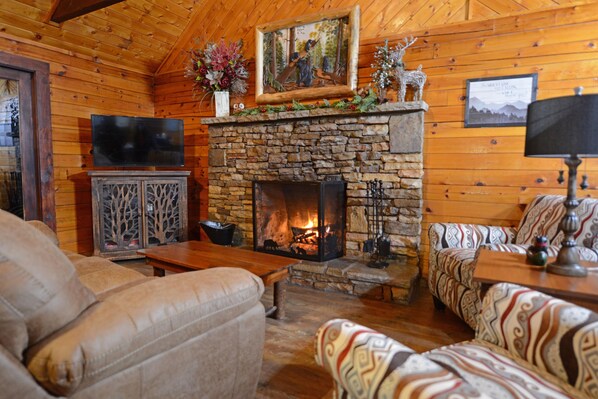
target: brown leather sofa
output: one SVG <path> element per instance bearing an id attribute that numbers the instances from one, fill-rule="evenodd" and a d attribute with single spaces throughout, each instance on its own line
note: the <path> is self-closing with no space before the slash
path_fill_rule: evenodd
<path id="1" fill-rule="evenodd" d="M 49 398 L 54 396 L 84 398 L 248 398 L 254 397 L 261 368 L 265 328 L 264 306 L 259 302 L 264 289 L 261 279 L 241 269 L 222 268 L 172 275 L 161 278 L 148 277 L 102 258 L 84 256 L 59 250 L 55 234 L 41 222 L 26 222 L 0 210 L 0 396 L 4 398 Z"/>

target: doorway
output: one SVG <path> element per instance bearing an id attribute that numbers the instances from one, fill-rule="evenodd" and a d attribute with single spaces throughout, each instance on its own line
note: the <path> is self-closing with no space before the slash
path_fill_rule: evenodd
<path id="1" fill-rule="evenodd" d="M 19 104 L 18 81 L 10 79 L 0 79 L 0 209 L 5 210 L 24 219 L 22 184 L 22 159 L 20 149 L 19 120 Z M 4 71 L 0 67 L 0 75 Z"/>
<path id="2" fill-rule="evenodd" d="M 56 226 L 53 174 L 49 78 L 49 64 L 7 53 L 0 52 L 0 208 L 15 214 L 27 220 L 40 219 L 55 230 Z"/>

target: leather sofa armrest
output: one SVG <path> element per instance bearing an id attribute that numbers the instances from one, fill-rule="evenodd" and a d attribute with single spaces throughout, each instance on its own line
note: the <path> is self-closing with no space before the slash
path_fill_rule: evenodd
<path id="1" fill-rule="evenodd" d="M 442 392 L 444 396 L 467 397 L 478 397 L 479 392 L 460 377 L 433 361 L 392 339 L 371 329 L 343 319 L 333 319 L 321 326 L 316 335 L 316 362 L 333 377 L 335 389 L 335 397 L 362 398 L 387 397 L 406 398 L 429 398 L 430 394 Z M 425 385 L 427 389 L 420 389 Z"/>
<path id="2" fill-rule="evenodd" d="M 52 336 L 31 348 L 26 352 L 26 364 L 30 372 L 43 387 L 55 394 L 67 396 L 83 388 L 156 355 L 175 347 L 239 316 L 258 305 L 263 307 L 259 301 L 264 290 L 262 279 L 240 268 L 216 268 L 207 270 L 171 275 L 158 279 L 149 279 L 143 283 L 118 292 L 91 307 L 76 320 Z M 231 349 L 237 344 L 231 341 Z"/>
<path id="3" fill-rule="evenodd" d="M 583 343 L 594 342 L 598 332 L 598 314 L 586 309 L 528 288 L 508 283 L 500 283 L 491 287 L 484 297 L 475 340 L 488 342 L 506 349 L 512 356 L 523 359 L 593 397 L 597 396 L 598 378 L 598 367 L 594 358 L 595 346 Z"/>

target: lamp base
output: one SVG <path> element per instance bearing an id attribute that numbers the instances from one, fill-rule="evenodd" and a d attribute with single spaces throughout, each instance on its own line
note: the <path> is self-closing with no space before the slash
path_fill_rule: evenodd
<path id="1" fill-rule="evenodd" d="M 547 272 L 550 273 L 568 276 L 571 277 L 583 277 L 587 276 L 588 272 L 586 268 L 576 263 L 572 264 L 563 264 L 565 265 L 555 263 L 551 263 L 547 265 Z"/>

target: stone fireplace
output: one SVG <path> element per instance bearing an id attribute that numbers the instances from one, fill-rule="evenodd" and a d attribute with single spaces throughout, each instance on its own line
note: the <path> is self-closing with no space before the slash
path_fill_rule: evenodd
<path id="1" fill-rule="evenodd" d="M 235 116 L 203 119 L 202 123 L 209 125 L 209 174 L 208 213 L 211 220 L 238 224 L 235 245 L 253 246 L 254 240 L 254 226 L 252 199 L 254 181 L 318 182 L 337 180 L 346 183 L 346 217 L 344 251 L 346 257 L 364 260 L 363 244 L 368 238 L 367 214 L 367 182 L 375 179 L 382 180 L 386 195 L 383 212 L 385 233 L 390 239 L 392 253 L 396 260 L 395 264 L 418 267 L 422 212 L 423 142 L 424 113 L 428 108 L 425 102 L 407 102 L 403 103 L 386 103 L 367 113 L 339 111 L 334 109 L 319 109 L 247 116 Z M 308 275 L 315 270 L 330 277 L 340 290 L 353 293 L 357 291 L 354 281 L 361 279 L 362 273 L 355 273 L 353 280 L 334 280 L 351 274 L 340 266 L 339 260 L 326 262 L 320 265 L 305 261 L 293 270 L 293 283 L 316 285 L 322 279 Z M 257 236 L 257 242 L 262 244 L 267 238 Z M 384 275 L 378 275 L 377 282 L 386 281 Z M 392 273 L 392 267 L 383 273 Z"/>
<path id="2" fill-rule="evenodd" d="M 345 182 L 339 181 L 307 182 L 273 181 L 255 181 L 253 185 L 253 249 L 258 251 L 296 258 L 321 262 L 343 256 L 345 239 Z"/>

